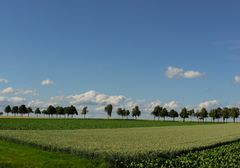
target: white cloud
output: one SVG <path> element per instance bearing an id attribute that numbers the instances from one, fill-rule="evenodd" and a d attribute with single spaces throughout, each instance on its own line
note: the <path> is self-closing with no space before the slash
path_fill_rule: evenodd
<path id="1" fill-rule="evenodd" d="M 217 100 L 208 100 L 210 101 L 206 101 L 199 104 L 198 108 L 200 109 L 204 107 L 209 110 L 209 109 L 216 108 L 219 104 Z"/>
<path id="2" fill-rule="evenodd" d="M 18 105 L 25 104 L 26 103 L 26 99 L 21 97 L 9 97 L 11 98 L 0 96 L 0 102 L 1 106 L 12 105 Z"/>
<path id="3" fill-rule="evenodd" d="M 2 90 L 0 90 L 0 94 L 6 94 L 21 95 L 31 95 L 35 96 L 39 94 L 37 92 L 36 90 L 32 90 L 28 89 L 27 90 L 23 89 L 15 89 L 11 87 L 8 87 Z"/>
<path id="4" fill-rule="evenodd" d="M 8 80 L 3 78 L 0 78 L 0 83 L 8 83 Z"/>
<path id="5" fill-rule="evenodd" d="M 171 101 L 165 104 L 164 105 L 163 107 L 169 110 L 178 108 L 178 102 L 174 101 Z"/>
<path id="6" fill-rule="evenodd" d="M 202 77 L 204 74 L 198 71 L 195 71 L 191 70 L 185 71 L 184 69 L 170 66 L 167 68 L 167 72 L 166 70 L 165 75 L 168 76 L 166 77 L 171 79 L 174 78 L 195 78 Z"/>
<path id="7" fill-rule="evenodd" d="M 12 87 L 8 87 L 4 89 L 1 91 L 1 94 L 10 94 L 14 93 L 14 89 Z"/>
<path id="8" fill-rule="evenodd" d="M 240 75 L 236 75 L 234 78 L 235 83 L 240 83 Z"/>
<path id="9" fill-rule="evenodd" d="M 49 79 L 47 79 L 42 81 L 41 80 L 41 85 L 45 86 L 48 85 L 53 85 L 54 83 L 55 82 Z"/>
<path id="10" fill-rule="evenodd" d="M 87 92 L 86 92 L 82 94 L 68 96 L 67 98 L 70 102 L 71 104 L 78 105 L 86 104 L 87 105 L 102 105 L 109 104 L 118 105 L 126 100 L 126 97 L 122 96 L 111 96 L 104 94 L 96 92 L 92 90 Z"/>

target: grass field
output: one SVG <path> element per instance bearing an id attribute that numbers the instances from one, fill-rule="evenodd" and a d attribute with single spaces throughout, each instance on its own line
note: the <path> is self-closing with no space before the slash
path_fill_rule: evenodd
<path id="1" fill-rule="evenodd" d="M 0 129 L 22 130 L 48 130 L 79 129 L 86 129 L 107 128 L 122 128 L 143 127 L 149 127 L 170 126 L 180 126 L 187 125 L 212 124 L 210 123 L 205 123 L 199 122 L 201 123 L 193 122 L 179 122 L 165 121 L 139 120 L 122 120 L 112 119 L 108 120 L 104 119 L 40 119 L 34 118 L 36 119 L 30 118 L 0 118 Z"/>
<path id="2" fill-rule="evenodd" d="M 145 157 L 152 155 L 148 153 L 157 154 L 171 154 L 180 151 L 208 146 L 223 142 L 235 140 L 240 138 L 240 124 L 217 124 L 215 125 L 199 125 L 175 127 L 172 126 L 147 128 L 132 128 L 110 129 L 97 129 L 65 130 L 0 130 L 0 137 L 2 138 L 16 140 L 23 143 L 30 144 L 51 150 L 58 150 L 68 152 L 77 155 L 83 155 L 93 157 L 103 156 L 108 158 L 112 156 L 127 157 L 133 157 L 141 155 Z"/>
<path id="3" fill-rule="evenodd" d="M 54 152 L 49 152 L 34 148 L 26 146 L 16 144 L 4 141 L 0 141 L 0 167 L 3 168 L 44 168 L 76 168 L 80 168 L 84 167 L 91 168 L 104 168 L 108 166 L 106 162 L 102 161 L 103 162 L 97 162 L 90 160 L 66 154 Z"/>

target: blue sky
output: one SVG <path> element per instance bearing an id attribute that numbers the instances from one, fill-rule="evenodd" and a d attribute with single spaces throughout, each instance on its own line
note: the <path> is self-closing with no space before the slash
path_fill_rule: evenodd
<path id="1" fill-rule="evenodd" d="M 237 77 L 240 73 L 239 65 L 240 61 L 240 12 L 239 8 L 240 2 L 236 1 L 221 1 L 217 0 L 209 1 L 145 1 L 141 0 L 123 1 L 94 1 L 90 0 L 82 1 L 72 0 L 68 1 L 58 0 L 29 1 L 31 0 L 13 1 L 2 0 L 0 4 L 0 65 L 1 69 L 0 78 L 7 79 L 8 83 L 4 82 L 0 83 L 1 93 L 7 88 L 9 92 L 2 93 L 0 102 L 4 105 L 11 102 L 14 97 L 22 98 L 27 104 L 31 101 L 49 101 L 50 97 L 57 96 L 66 96 L 83 95 L 94 89 L 94 95 L 114 96 L 109 99 L 123 96 L 129 101 L 150 103 L 160 101 L 163 105 L 172 101 L 176 102 L 178 107 L 190 105 L 197 106 L 204 101 L 207 105 L 209 101 L 222 106 L 240 104 L 240 81 Z M 178 71 L 174 77 L 169 78 L 165 75 L 169 66 Z M 55 83 L 49 85 L 41 85 L 42 81 L 49 79 Z M 83 103 L 88 104 L 91 99 L 87 99 L 78 103 L 79 107 Z M 99 104 L 95 101 L 95 106 L 100 106 L 110 101 L 105 100 Z M 27 90 L 33 90 L 35 94 L 22 94 Z M 184 72 L 194 71 L 194 73 L 184 77 Z"/>

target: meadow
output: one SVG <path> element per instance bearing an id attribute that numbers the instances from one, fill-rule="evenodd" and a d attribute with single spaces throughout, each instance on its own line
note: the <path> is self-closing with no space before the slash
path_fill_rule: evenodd
<path id="1" fill-rule="evenodd" d="M 0 167 L 3 168 L 44 168 L 70 168 L 68 167 L 75 168 L 83 167 L 90 168 L 103 168 L 108 167 L 108 163 L 104 161 L 95 161 L 67 154 L 56 152 L 51 152 L 45 151 L 27 146 L 17 144 L 1 140 L 0 143 Z"/>

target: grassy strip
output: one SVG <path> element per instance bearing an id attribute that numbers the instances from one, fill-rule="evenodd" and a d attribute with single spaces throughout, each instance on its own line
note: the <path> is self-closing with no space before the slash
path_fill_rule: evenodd
<path id="1" fill-rule="evenodd" d="M 107 163 L 103 161 L 95 161 L 82 158 L 66 154 L 54 152 L 49 152 L 38 149 L 33 148 L 28 146 L 24 146 L 17 144 L 0 140 L 0 167 L 3 168 L 31 168 L 29 167 L 40 168 L 42 167 L 47 168 L 53 168 L 57 167 L 62 168 L 68 167 L 69 168 L 81 168 L 79 167 L 94 168 L 96 167 L 101 168 L 108 167 Z"/>
<path id="2" fill-rule="evenodd" d="M 111 120 L 103 119 L 49 119 L 17 118 L 0 118 L 0 130 L 53 130 L 74 129 L 87 129 L 108 128 L 123 128 L 144 127 L 152 127 L 173 126 L 198 125 L 203 124 L 211 124 L 210 122 L 202 123 L 193 122 L 163 121 L 141 120 L 131 120 L 109 119 Z"/>

